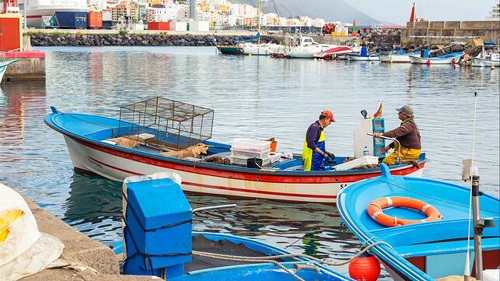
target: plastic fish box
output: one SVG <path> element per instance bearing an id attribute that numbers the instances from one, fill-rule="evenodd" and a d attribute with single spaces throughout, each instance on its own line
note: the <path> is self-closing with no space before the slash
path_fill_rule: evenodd
<path id="1" fill-rule="evenodd" d="M 247 166 L 247 160 L 250 158 L 255 158 L 253 157 L 238 157 L 230 156 L 229 158 L 231 162 L 231 164 Z M 260 158 L 260 159 L 264 160 L 262 162 L 262 166 L 265 166 L 270 164 L 272 159 L 270 156 L 266 158 Z M 258 158 L 260 157 L 256 157 Z"/>
<path id="2" fill-rule="evenodd" d="M 258 140 L 252 139 L 236 139 L 231 142 L 231 149 L 238 150 L 238 151 L 257 152 L 264 152 L 270 150 L 270 148 L 271 142 L 269 141 Z"/>
<path id="3" fill-rule="evenodd" d="M 256 151 L 240 150 L 231 148 L 231 155 L 232 157 L 243 158 L 262 158 L 262 159 L 266 158 L 270 156 L 270 149 L 263 151 Z"/>
<path id="4" fill-rule="evenodd" d="M 356 159 L 331 167 L 335 170 L 339 171 L 343 170 L 347 170 L 361 166 L 371 164 L 378 164 L 378 162 L 379 158 L 375 156 L 364 156 L 361 158 Z"/>
<path id="5" fill-rule="evenodd" d="M 190 206 L 178 183 L 172 179 L 164 176 L 168 173 L 160 173 L 149 176 L 139 176 L 127 178 L 123 185 L 123 193 L 127 195 L 124 215 L 126 225 L 124 231 L 126 252 L 128 257 L 132 257 L 137 253 L 150 255 L 153 269 L 162 268 L 191 261 L 191 255 L 187 255 L 192 251 L 192 214 Z M 139 263 L 142 269 L 149 270 L 150 264 Z M 154 175 L 161 175 L 165 178 L 160 178 Z"/>

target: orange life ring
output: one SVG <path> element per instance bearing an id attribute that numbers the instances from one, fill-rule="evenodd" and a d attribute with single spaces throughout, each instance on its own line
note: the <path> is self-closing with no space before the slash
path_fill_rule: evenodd
<path id="1" fill-rule="evenodd" d="M 368 206 L 367 209 L 368 215 L 374 220 L 380 224 L 388 227 L 434 221 L 440 220 L 442 216 L 438 210 L 434 207 L 430 205 L 425 202 L 415 199 L 407 197 L 395 196 L 389 197 L 384 197 L 373 200 Z M 393 217 L 383 213 L 383 209 L 390 206 L 399 207 L 404 207 L 408 208 L 413 209 L 426 214 L 427 218 L 420 220 L 412 220 Z"/>

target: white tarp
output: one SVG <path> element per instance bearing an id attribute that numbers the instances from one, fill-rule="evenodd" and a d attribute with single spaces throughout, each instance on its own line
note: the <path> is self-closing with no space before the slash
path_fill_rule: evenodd
<path id="1" fill-rule="evenodd" d="M 49 235 L 39 232 L 36 221 L 31 211 L 21 195 L 12 189 L 0 183 L 0 280 L 9 281 L 17 280 L 23 277 L 31 275 L 43 270 L 51 263 L 60 257 L 64 247 L 63 243 L 58 239 Z"/>

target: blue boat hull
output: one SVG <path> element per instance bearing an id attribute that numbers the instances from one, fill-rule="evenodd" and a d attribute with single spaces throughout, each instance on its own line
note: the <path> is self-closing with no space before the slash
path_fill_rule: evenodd
<path id="1" fill-rule="evenodd" d="M 476 269 L 472 267 L 474 255 L 474 228 L 469 218 L 470 189 L 462 186 L 441 181 L 422 178 L 391 176 L 387 171 L 382 171 L 383 176 L 358 182 L 347 187 L 340 192 L 337 204 L 341 218 L 362 243 L 373 246 L 372 251 L 384 264 L 387 269 L 395 279 L 412 280 L 432 280 L 452 275 L 463 275 L 465 266 L 465 256 L 469 251 L 471 263 L 470 271 L 474 273 Z M 442 220 L 404 225 L 393 227 L 386 227 L 380 224 L 368 215 L 367 209 L 373 200 L 392 196 L 402 196 L 420 200 L 436 208 L 442 216 Z M 483 193 L 480 197 L 480 214 L 482 218 L 492 218 L 497 227 L 485 228 L 482 237 L 483 264 L 485 269 L 496 269 L 500 264 L 500 199 Z M 420 212 L 406 208 L 394 207 L 382 210 L 388 215 L 397 218 L 405 218 L 415 220 L 425 219 L 425 215 Z"/>

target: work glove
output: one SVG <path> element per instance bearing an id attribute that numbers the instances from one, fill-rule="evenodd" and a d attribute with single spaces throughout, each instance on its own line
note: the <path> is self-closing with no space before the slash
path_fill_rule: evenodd
<path id="1" fill-rule="evenodd" d="M 323 152 L 321 152 L 322 157 L 327 161 L 328 161 L 329 157 L 329 155 L 327 153 Z"/>
<path id="2" fill-rule="evenodd" d="M 331 158 L 333 161 L 335 159 L 335 155 L 333 153 L 326 151 L 326 153 L 330 159 Z"/>

